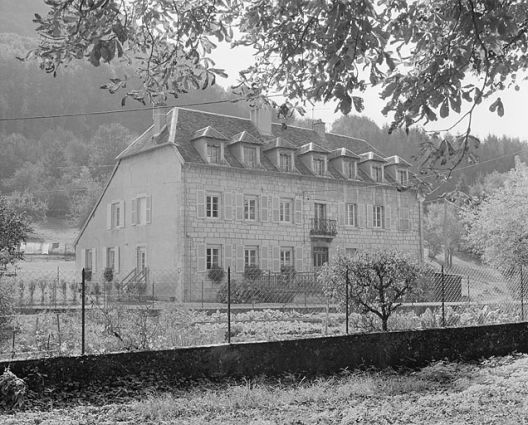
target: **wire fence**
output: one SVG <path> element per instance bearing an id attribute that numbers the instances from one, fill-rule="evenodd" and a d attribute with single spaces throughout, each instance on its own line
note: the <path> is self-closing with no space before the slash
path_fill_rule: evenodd
<path id="1" fill-rule="evenodd" d="M 194 291 L 195 296 L 184 299 L 159 298 L 156 288 L 163 288 L 182 280 L 177 272 L 149 271 L 126 284 L 126 274 L 115 276 L 93 275 L 70 272 L 43 273 L 29 272 L 0 275 L 0 359 L 10 359 L 104 353 L 131 350 L 155 350 L 230 342 L 280 340 L 381 330 L 381 319 L 373 313 L 367 313 L 346 300 L 346 294 L 332 298 L 314 273 L 300 273 L 290 268 L 278 273 L 265 272 L 255 269 L 231 276 L 230 269 L 218 281 L 198 284 Z M 452 267 L 431 272 L 420 284 L 420 292 L 404 299 L 388 320 L 388 330 L 402 330 L 517 322 L 525 320 L 528 314 L 526 281 L 528 272 L 521 267 L 502 271 L 483 267 L 475 268 Z"/>

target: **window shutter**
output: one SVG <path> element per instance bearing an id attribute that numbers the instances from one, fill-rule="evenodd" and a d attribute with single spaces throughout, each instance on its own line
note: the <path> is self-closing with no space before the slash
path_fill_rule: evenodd
<path id="1" fill-rule="evenodd" d="M 120 213 L 120 222 L 118 227 L 120 228 L 124 228 L 125 226 L 125 203 L 124 201 L 120 201 L 119 203 Z"/>
<path id="2" fill-rule="evenodd" d="M 302 272 L 303 270 L 303 248 L 302 246 L 299 246 L 295 247 L 295 268 L 297 272 Z"/>
<path id="3" fill-rule="evenodd" d="M 244 246 L 242 245 L 237 245 L 236 248 L 236 271 L 242 273 L 244 270 Z"/>
<path id="4" fill-rule="evenodd" d="M 132 199 L 131 204 L 131 225 L 136 225 L 137 209 L 137 199 Z"/>
<path id="5" fill-rule="evenodd" d="M 341 202 L 339 202 L 338 205 L 338 214 L 339 224 L 340 226 L 344 226 L 345 224 L 345 204 Z"/>
<path id="6" fill-rule="evenodd" d="M 273 198 L 272 196 L 272 221 L 276 223 L 279 222 L 280 218 L 279 207 L 280 209 L 280 201 L 279 197 L 274 196 Z"/>
<path id="7" fill-rule="evenodd" d="M 115 262 L 114 271 L 115 273 L 119 273 L 120 267 L 120 249 L 118 246 L 114 248 L 115 256 Z"/>
<path id="8" fill-rule="evenodd" d="M 373 206 L 371 205 L 367 205 L 366 208 L 367 212 L 366 217 L 366 227 L 368 228 L 372 228 L 373 226 Z"/>
<path id="9" fill-rule="evenodd" d="M 229 245 L 224 245 L 224 267 L 227 272 L 228 267 L 232 267 L 232 245 L 228 244 Z"/>
<path id="10" fill-rule="evenodd" d="M 239 220 L 244 220 L 244 195 L 241 193 L 237 193 L 236 196 L 236 219 Z"/>
<path id="11" fill-rule="evenodd" d="M 109 203 L 107 205 L 107 230 L 110 230 L 112 227 L 112 205 L 113 204 Z"/>
<path id="12" fill-rule="evenodd" d="M 262 195 L 261 198 L 261 221 L 266 222 L 268 221 L 268 196 L 264 195 Z"/>
<path id="13" fill-rule="evenodd" d="M 205 272 L 206 270 L 206 245 L 204 244 L 198 244 L 197 247 L 197 268 L 198 272 Z"/>
<path id="14" fill-rule="evenodd" d="M 358 223 L 358 227 L 366 227 L 366 221 L 365 205 L 363 204 L 358 204 L 357 208 L 358 214 L 357 213 Z"/>
<path id="15" fill-rule="evenodd" d="M 261 251 L 261 266 L 262 270 L 266 271 L 269 269 L 268 260 L 268 248 L 267 246 L 263 246 L 260 251 Z"/>
<path id="16" fill-rule="evenodd" d="M 84 267 L 85 268 L 86 255 L 86 251 L 85 249 L 81 249 L 81 263 L 80 261 L 81 267 L 81 271 Z"/>
<path id="17" fill-rule="evenodd" d="M 146 198 L 146 221 L 147 223 L 151 223 L 152 219 L 152 196 L 150 195 L 149 194 Z"/>
<path id="18" fill-rule="evenodd" d="M 302 199 L 300 198 L 295 198 L 295 224 L 302 224 Z"/>
<path id="19" fill-rule="evenodd" d="M 93 269 L 92 269 L 94 272 L 98 270 L 97 265 L 97 249 L 93 248 L 95 249 L 92 249 L 92 265 Z"/>
<path id="20" fill-rule="evenodd" d="M 392 210 L 391 212 L 391 207 L 387 206 L 384 208 L 385 214 L 385 228 L 387 229 L 391 229 L 391 216 Z"/>
<path id="21" fill-rule="evenodd" d="M 200 219 L 204 219 L 205 217 L 205 191 L 203 190 L 197 190 L 197 218 Z"/>
<path id="22" fill-rule="evenodd" d="M 106 269 L 107 265 L 107 247 L 103 247 L 102 250 L 102 266 L 103 272 Z"/>
<path id="23" fill-rule="evenodd" d="M 231 220 L 233 219 L 232 214 L 232 194 L 231 192 L 227 192 L 225 193 L 224 194 L 224 216 L 225 220 Z"/>
<path id="24" fill-rule="evenodd" d="M 280 272 L 280 247 L 278 246 L 274 246 L 272 247 L 273 261 L 273 272 Z"/>

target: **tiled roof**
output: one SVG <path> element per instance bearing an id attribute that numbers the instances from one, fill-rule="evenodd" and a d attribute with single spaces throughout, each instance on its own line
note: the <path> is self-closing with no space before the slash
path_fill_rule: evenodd
<path id="1" fill-rule="evenodd" d="M 119 157 L 122 158 L 138 154 L 166 143 L 174 143 L 186 163 L 206 163 L 194 146 L 191 140 L 210 127 L 209 134 L 213 131 L 230 140 L 244 133 L 244 138 L 254 138 L 264 143 L 264 151 L 272 147 L 280 147 L 297 149 L 304 145 L 318 146 L 326 152 L 341 148 L 345 148 L 353 154 L 360 155 L 372 150 L 371 146 L 363 140 L 331 133 L 327 133 L 324 140 L 316 132 L 310 129 L 292 126 L 284 127 L 281 123 L 272 125 L 272 137 L 262 137 L 250 120 L 200 111 L 178 108 L 176 128 L 165 129 L 157 138 L 152 138 L 150 129 L 128 147 Z M 225 158 L 229 166 L 236 168 L 246 168 L 231 154 L 229 149 L 225 149 Z M 295 166 L 299 174 L 313 176 L 312 172 L 295 156 Z M 266 155 L 261 155 L 261 163 L 265 170 L 278 172 L 277 168 L 273 165 Z M 342 175 L 329 164 L 328 171 L 335 179 L 345 179 Z M 372 181 L 366 174 L 359 172 L 359 180 Z M 172 111 L 167 114 L 167 122 L 170 126 Z M 169 142 L 169 134 L 174 135 L 174 139 Z M 383 162 L 384 159 L 377 155 Z"/>
<path id="2" fill-rule="evenodd" d="M 398 164 L 405 167 L 409 167 L 413 166 L 402 158 L 397 155 L 395 155 L 384 159 L 386 160 L 386 164 L 384 165 L 389 165 Z"/>
<path id="3" fill-rule="evenodd" d="M 297 152 L 298 155 L 302 155 L 306 153 L 311 152 L 325 153 L 326 155 L 330 151 L 322 147 L 318 144 L 313 142 L 310 142 L 300 147 Z"/>
<path id="4" fill-rule="evenodd" d="M 366 152 L 359 155 L 360 157 L 360 162 L 363 162 L 371 160 L 385 163 L 386 161 L 384 158 L 374 152 L 370 151 L 368 152 Z"/>
<path id="5" fill-rule="evenodd" d="M 361 156 L 357 155 L 346 148 L 339 148 L 331 151 L 330 155 L 327 158 L 332 159 L 340 157 L 346 157 L 355 159 L 359 159 L 360 157 Z"/>
<path id="6" fill-rule="evenodd" d="M 231 137 L 231 141 L 230 141 L 229 145 L 241 142 L 250 144 L 259 145 L 263 145 L 263 142 L 250 134 L 246 131 L 244 131 Z"/>

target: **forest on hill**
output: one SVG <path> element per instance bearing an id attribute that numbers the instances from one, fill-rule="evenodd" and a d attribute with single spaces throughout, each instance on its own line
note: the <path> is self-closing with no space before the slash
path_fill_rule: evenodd
<path id="1" fill-rule="evenodd" d="M 31 17 L 34 12 L 44 13 L 46 9 L 40 0 L 20 0 L 7 9 L 4 2 L 0 15 L 0 153 L 0 195 L 9 196 L 20 208 L 24 209 L 36 220 L 52 217 L 68 218 L 77 225 L 81 225 L 101 191 L 115 163 L 115 157 L 138 135 L 151 125 L 152 113 L 147 107 L 129 99 L 123 108 L 120 95 L 97 89 L 112 77 L 132 74 L 124 65 L 102 65 L 97 68 L 85 63 L 76 63 L 61 69 L 56 79 L 39 69 L 36 63 L 19 61 L 36 42 L 32 30 Z M 408 134 L 400 130 L 388 135 L 388 127 L 381 127 L 367 117 L 351 115 L 341 117 L 328 126 L 331 132 L 364 139 L 385 156 L 397 154 L 418 166 L 413 158 L 420 156 L 420 144 L 429 140 L 429 135 L 420 129 L 411 130 Z M 490 135 L 483 140 L 479 151 L 480 163 L 476 165 L 463 164 L 437 194 L 457 187 L 468 192 L 492 171 L 505 172 L 514 167 L 514 156 L 519 155 L 522 161 L 528 161 L 528 153 L 525 141 Z M 194 91 L 170 102 L 171 106 L 184 106 L 229 115 L 248 117 L 246 104 L 229 102 L 235 98 L 231 91 L 217 84 L 203 91 Z M 289 120 L 288 125 L 312 126 L 309 119 L 298 117 Z M 433 187 L 437 182 L 428 178 Z"/>

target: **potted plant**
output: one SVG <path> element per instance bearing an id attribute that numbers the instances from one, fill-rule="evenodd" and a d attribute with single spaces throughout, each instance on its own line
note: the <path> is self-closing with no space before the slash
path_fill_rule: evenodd
<path id="1" fill-rule="evenodd" d="M 225 271 L 219 266 L 215 264 L 209 269 L 208 274 L 208 278 L 212 281 L 216 283 L 221 283 L 223 280 L 225 276 Z"/>

